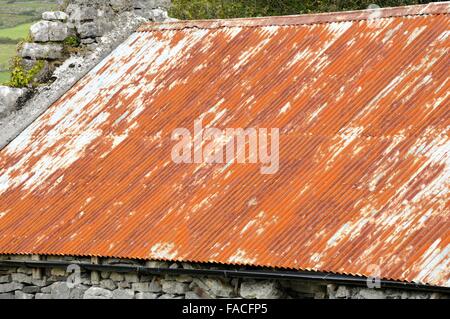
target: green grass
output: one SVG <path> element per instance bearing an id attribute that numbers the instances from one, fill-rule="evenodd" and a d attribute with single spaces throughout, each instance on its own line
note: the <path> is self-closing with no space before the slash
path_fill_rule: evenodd
<path id="1" fill-rule="evenodd" d="M 0 71 L 6 71 L 4 70 L 8 68 L 10 58 L 15 55 L 16 51 L 16 45 L 14 44 L 0 44 Z"/>
<path id="2" fill-rule="evenodd" d="M 26 38 L 29 32 L 29 28 L 32 23 L 41 19 L 42 12 L 49 11 L 57 9 L 56 0 L 0 0 L 0 38 L 9 38 L 18 43 L 22 39 Z M 11 44 L 0 43 L 0 84 L 9 81 L 9 73 L 8 69 L 10 60 L 16 53 L 16 44 L 11 43 Z"/>
<path id="3" fill-rule="evenodd" d="M 10 73 L 8 72 L 0 72 L 0 85 L 4 84 L 10 80 Z"/>
<path id="4" fill-rule="evenodd" d="M 56 0 L 46 0 L 48 1 L 40 0 L 0 0 L 0 28 L 8 28 L 16 26 L 21 24 L 28 23 L 39 20 L 43 11 L 49 11 L 57 9 Z"/>
<path id="5" fill-rule="evenodd" d="M 0 38 L 8 38 L 16 40 L 20 40 L 26 38 L 29 32 L 29 29 L 32 24 L 33 23 L 26 23 L 14 27 L 8 28 L 0 29 Z"/>

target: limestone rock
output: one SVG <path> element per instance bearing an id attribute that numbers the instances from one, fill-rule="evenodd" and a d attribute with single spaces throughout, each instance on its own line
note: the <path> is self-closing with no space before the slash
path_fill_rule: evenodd
<path id="1" fill-rule="evenodd" d="M 63 22 L 67 21 L 68 17 L 68 16 L 65 12 L 59 11 L 49 11 L 47 12 L 43 12 L 42 14 L 42 18 L 43 20 L 52 21 L 59 21 Z"/>
<path id="2" fill-rule="evenodd" d="M 34 297 L 34 295 L 32 294 L 25 293 L 21 291 L 15 291 L 15 299 L 33 299 Z"/>
<path id="3" fill-rule="evenodd" d="M 183 283 L 175 281 L 173 281 L 161 280 L 162 284 L 162 291 L 166 293 L 167 294 L 183 294 L 188 291 L 189 287 L 188 283 Z"/>
<path id="4" fill-rule="evenodd" d="M 36 293 L 40 292 L 40 288 L 36 286 L 25 286 L 22 290 L 22 292 L 27 293 L 33 294 Z"/>
<path id="5" fill-rule="evenodd" d="M 116 282 L 120 282 L 124 280 L 124 275 L 119 273 L 113 272 L 111 273 L 109 278 L 114 281 Z"/>
<path id="6" fill-rule="evenodd" d="M 94 38 L 102 35 L 102 33 L 99 27 L 96 23 L 92 22 L 88 22 L 80 24 L 76 27 L 76 28 L 79 35 L 81 39 L 88 38 Z"/>
<path id="7" fill-rule="evenodd" d="M 109 279 L 105 279 L 100 281 L 100 286 L 103 288 L 110 290 L 114 290 L 118 287 L 117 286 L 113 280 Z"/>
<path id="8" fill-rule="evenodd" d="M 344 286 L 339 286 L 336 291 L 335 293 L 335 297 L 341 299 L 346 299 L 351 298 L 352 294 L 351 288 Z"/>
<path id="9" fill-rule="evenodd" d="M 33 41 L 38 42 L 61 41 L 65 39 L 71 34 L 67 24 L 57 21 L 48 21 L 42 20 L 37 22 L 30 27 L 30 34 Z"/>
<path id="10" fill-rule="evenodd" d="M 132 289 L 138 292 L 160 292 L 161 290 L 161 286 L 157 281 L 154 281 L 150 282 L 132 283 Z"/>
<path id="11" fill-rule="evenodd" d="M 69 16 L 69 21 L 75 22 L 76 23 L 88 21 L 92 21 L 97 18 L 98 14 L 97 13 L 97 9 L 91 6 L 80 6 L 76 4 L 72 3 L 67 6 L 67 7 L 65 11 Z"/>
<path id="12" fill-rule="evenodd" d="M 17 88 L 13 88 L 5 86 L 0 86 L 0 118 L 8 114 L 16 109 L 17 103 L 20 98 L 26 93 L 26 89 Z M 9 276 L 2 276 L 0 279 L 0 283 L 9 282 Z"/>
<path id="13" fill-rule="evenodd" d="M 241 283 L 240 294 L 243 298 L 252 299 L 274 299 L 281 298 L 283 294 L 280 290 L 277 283 L 272 281 L 249 281 Z"/>
<path id="14" fill-rule="evenodd" d="M 195 278 L 193 282 L 200 288 L 209 292 L 213 295 L 215 296 L 222 297 L 231 297 L 233 294 L 234 290 L 232 286 L 226 280 L 222 280 L 217 278 L 207 278 L 199 279 Z"/>
<path id="15" fill-rule="evenodd" d="M 359 299 L 386 299 L 386 296 L 383 291 L 382 291 L 378 289 L 370 289 L 366 288 L 368 289 L 361 289 L 358 293 L 356 297 Z"/>
<path id="16" fill-rule="evenodd" d="M 188 291 L 187 293 L 186 291 L 185 298 L 186 299 L 203 299 L 198 295 L 196 295 L 198 294 L 192 291 Z"/>
<path id="17" fill-rule="evenodd" d="M 136 299 L 157 299 L 159 295 L 160 294 L 155 293 L 145 292 L 140 292 L 136 294 Z"/>
<path id="18" fill-rule="evenodd" d="M 0 300 L 9 299 L 14 299 L 14 294 L 12 293 L 0 293 Z"/>
<path id="19" fill-rule="evenodd" d="M 115 299 L 133 299 L 134 297 L 134 291 L 130 289 L 117 289 L 112 292 L 112 298 Z"/>
<path id="20" fill-rule="evenodd" d="M 125 281 L 127 281 L 131 283 L 138 283 L 139 281 L 139 276 L 136 274 L 132 273 L 129 273 L 125 274 Z"/>
<path id="21" fill-rule="evenodd" d="M 35 295 L 35 299 L 52 299 L 52 298 L 51 294 L 42 293 L 38 293 L 36 294 Z"/>
<path id="22" fill-rule="evenodd" d="M 12 283 L 0 284 L 0 293 L 4 293 L 11 292 L 22 289 L 24 285 L 19 283 L 14 282 L 10 282 Z"/>
<path id="23" fill-rule="evenodd" d="M 10 282 L 10 277 L 11 279 L 10 275 L 3 275 L 5 276 L 0 276 L 0 283 L 6 283 Z M 0 88 L 0 93 L 1 91 L 1 86 Z"/>
<path id="24" fill-rule="evenodd" d="M 106 289 L 95 287 L 90 287 L 84 294 L 83 300 L 84 299 L 112 299 L 113 295 L 114 294 L 110 291 Z"/>
<path id="25" fill-rule="evenodd" d="M 67 284 L 66 282 L 55 282 L 50 286 L 50 290 L 52 298 L 53 299 L 69 299 L 70 297 L 70 289 Z M 44 289 L 41 289 L 42 292 L 46 292 L 48 290 Z"/>
<path id="26" fill-rule="evenodd" d="M 25 43 L 22 48 L 21 52 L 21 56 L 25 58 L 38 59 L 47 59 L 52 60 L 61 59 L 63 56 L 63 46 L 60 44 L 49 44 L 29 43 Z"/>

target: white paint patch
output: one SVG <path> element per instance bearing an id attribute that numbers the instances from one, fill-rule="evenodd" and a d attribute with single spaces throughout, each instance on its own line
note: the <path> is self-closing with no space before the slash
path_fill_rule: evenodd
<path id="1" fill-rule="evenodd" d="M 173 243 L 157 243 L 151 247 L 151 257 L 157 259 L 172 260 L 176 258 L 178 254 L 177 250 L 175 250 L 175 244 Z"/>
<path id="2" fill-rule="evenodd" d="M 408 46 L 427 28 L 426 26 L 423 26 L 416 28 L 409 36 L 406 43 L 406 46 Z"/>
<path id="3" fill-rule="evenodd" d="M 289 102 L 287 102 L 280 110 L 279 115 L 286 113 L 291 107 L 291 103 Z"/>
<path id="4" fill-rule="evenodd" d="M 231 256 L 228 260 L 228 262 L 232 263 L 241 264 L 253 264 L 255 263 L 257 259 L 255 258 L 251 258 L 247 256 L 247 252 L 245 250 L 239 249 L 238 249 L 235 254 Z"/>
<path id="5" fill-rule="evenodd" d="M 330 147 L 329 151 L 332 155 L 326 165 L 326 169 L 330 169 L 331 165 L 335 160 L 353 141 L 357 140 L 364 130 L 364 127 L 359 127 L 349 127 L 341 129 L 338 136 L 335 139 L 334 137 L 335 143 L 332 147 Z"/>

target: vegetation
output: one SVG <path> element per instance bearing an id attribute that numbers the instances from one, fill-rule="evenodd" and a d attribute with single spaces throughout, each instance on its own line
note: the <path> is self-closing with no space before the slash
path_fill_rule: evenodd
<path id="1" fill-rule="evenodd" d="M 50 0 L 46 1 L 42 0 L 0 0 L 0 28 L 10 28 L 21 24 L 28 23 L 39 20 L 41 17 L 42 12 L 51 10 L 56 7 L 56 0 Z"/>
<path id="2" fill-rule="evenodd" d="M 40 0 L 0 0 L 0 84 L 6 82 L 10 79 L 9 62 L 12 57 L 16 55 L 16 45 L 28 37 L 30 25 L 41 18 L 42 12 L 56 9 L 56 0 L 50 0 L 46 1 Z M 28 82 L 23 80 L 19 80 L 23 74 L 26 81 L 26 74 L 16 70 L 15 77 L 10 81 L 18 84 Z"/>
<path id="3" fill-rule="evenodd" d="M 22 87 L 26 87 L 32 85 L 35 78 L 37 74 L 41 71 L 44 66 L 44 61 L 37 61 L 33 67 L 29 70 L 25 69 L 22 64 L 22 59 L 18 57 L 12 58 L 11 69 L 11 76 L 10 80 L 7 85 L 18 88 Z"/>
<path id="4" fill-rule="evenodd" d="M 68 36 L 64 41 L 64 45 L 70 47 L 75 48 L 79 46 L 80 44 L 80 39 L 78 37 L 74 36 Z"/>
<path id="5" fill-rule="evenodd" d="M 0 29 L 0 38 L 3 39 L 9 39 L 17 42 L 17 40 L 23 39 L 29 32 L 30 27 L 32 23 L 24 23 L 26 24 L 21 24 L 14 27 Z"/>
<path id="6" fill-rule="evenodd" d="M 244 0 L 172 0 L 172 7 L 169 15 L 179 19 L 203 19 L 226 18 L 248 17 L 259 16 L 287 15 L 320 12 L 326 12 L 365 9 L 371 4 L 375 4 L 382 7 L 398 6 L 434 2 L 431 0 L 427 1 L 419 0 L 324 0 Z"/>

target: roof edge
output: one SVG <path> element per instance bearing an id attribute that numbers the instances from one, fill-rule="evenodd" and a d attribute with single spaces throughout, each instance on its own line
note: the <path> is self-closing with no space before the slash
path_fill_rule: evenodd
<path id="1" fill-rule="evenodd" d="M 369 9 L 352 11 L 332 12 L 312 14 L 261 17 L 247 18 L 223 19 L 199 20 L 192 20 L 145 24 L 138 28 L 137 32 L 143 32 L 167 30 L 176 30 L 193 28 L 204 29 L 213 29 L 227 27 L 258 27 L 288 25 L 304 25 L 351 21 L 365 20 L 395 17 L 443 14 L 448 14 L 450 11 L 450 0 L 443 2 L 434 2 L 423 5 L 416 5 L 397 7 L 391 7 L 375 9 Z"/>

